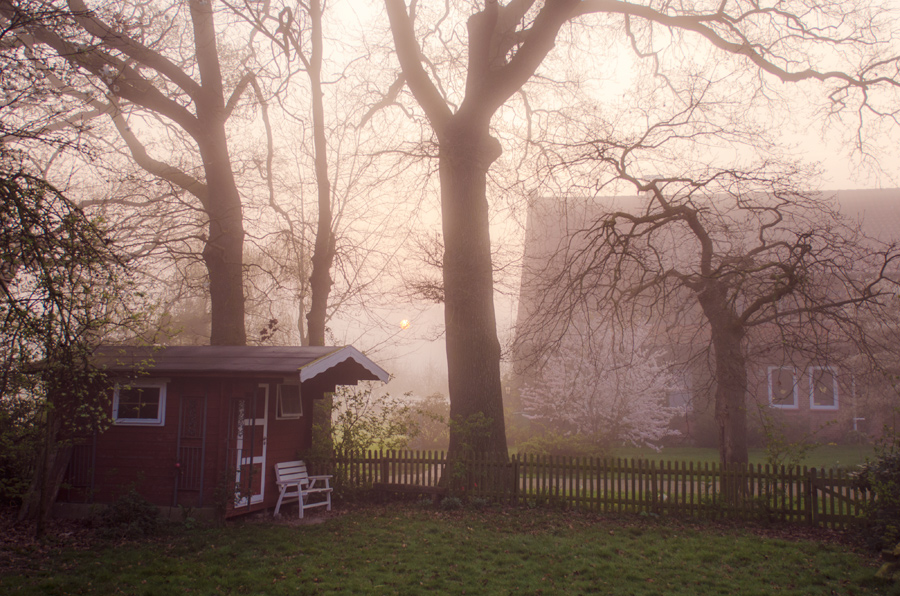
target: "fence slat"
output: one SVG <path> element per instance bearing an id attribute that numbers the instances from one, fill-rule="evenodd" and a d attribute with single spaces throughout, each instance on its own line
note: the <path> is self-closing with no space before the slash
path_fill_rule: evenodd
<path id="1" fill-rule="evenodd" d="M 488 455 L 459 460 L 465 471 L 462 480 L 471 494 L 512 504 L 548 500 L 602 512 L 628 512 L 753 519 L 763 516 L 783 521 L 833 527 L 848 527 L 861 521 L 870 494 L 855 487 L 849 472 L 790 466 L 735 465 L 725 467 L 708 463 L 588 458 L 518 454 L 511 457 Z M 341 485 L 351 489 L 367 489 L 378 483 L 435 489 L 449 483 L 446 452 L 370 451 L 340 454 L 317 463 L 315 467 L 340 477 Z"/>

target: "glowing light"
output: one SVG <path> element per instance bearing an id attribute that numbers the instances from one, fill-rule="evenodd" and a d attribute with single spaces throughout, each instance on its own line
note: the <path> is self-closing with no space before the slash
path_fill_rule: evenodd
<path id="1" fill-rule="evenodd" d="M 408 329 L 411 325 L 410 321 L 407 319 L 405 319 L 400 322 L 400 328 L 403 330 Z"/>

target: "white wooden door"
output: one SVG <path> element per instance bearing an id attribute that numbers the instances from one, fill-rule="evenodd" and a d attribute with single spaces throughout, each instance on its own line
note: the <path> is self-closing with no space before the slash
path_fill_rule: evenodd
<path id="1" fill-rule="evenodd" d="M 266 462 L 268 395 L 268 385 L 260 384 L 256 391 L 255 399 L 239 400 L 237 404 L 238 411 L 235 418 L 238 426 L 236 430 L 236 449 L 235 508 L 261 502 L 264 498 Z"/>

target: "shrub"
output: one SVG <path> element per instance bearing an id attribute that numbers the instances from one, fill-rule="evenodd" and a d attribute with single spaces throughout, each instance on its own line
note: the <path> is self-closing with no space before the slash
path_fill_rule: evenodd
<path id="1" fill-rule="evenodd" d="M 457 510 L 461 509 L 463 504 L 461 499 L 457 497 L 453 496 L 448 496 L 443 499 L 440 504 L 440 508 L 447 511 L 453 510 Z"/>
<path id="2" fill-rule="evenodd" d="M 866 512 L 868 530 L 867 535 L 874 548 L 892 547 L 900 541 L 900 451 L 895 444 L 882 450 L 880 454 L 874 461 L 870 461 L 862 466 L 856 477 L 856 486 L 872 492 L 875 498 L 868 501 Z"/>
<path id="3" fill-rule="evenodd" d="M 470 497 L 468 500 L 468 506 L 473 509 L 478 510 L 482 510 L 486 508 L 490 505 L 490 501 L 488 499 L 480 497 Z"/>
<path id="4" fill-rule="evenodd" d="M 100 521 L 101 535 L 111 538 L 142 538 L 154 534 L 159 528 L 159 509 L 145 499 L 132 487 L 101 514 Z"/>
<path id="5" fill-rule="evenodd" d="M 0 396 L 0 505 L 10 505 L 19 506 L 31 483 L 41 446 L 42 435 L 40 399 L 30 391 L 21 390 Z"/>

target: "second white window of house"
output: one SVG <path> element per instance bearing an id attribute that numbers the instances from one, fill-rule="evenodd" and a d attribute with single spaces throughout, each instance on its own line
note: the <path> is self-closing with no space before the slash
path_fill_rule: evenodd
<path id="1" fill-rule="evenodd" d="M 113 420 L 116 425 L 128 425 L 163 426 L 165 418 L 166 382 L 162 380 L 141 380 L 117 384 L 114 390 L 113 407 Z"/>
<path id="2" fill-rule="evenodd" d="M 299 385 L 293 385 L 279 384 L 277 394 L 277 419 L 296 419 L 302 417 L 302 404 Z"/>
<path id="3" fill-rule="evenodd" d="M 827 367 L 810 367 L 809 372 L 810 400 L 810 409 L 823 410 L 836 410 L 839 408 L 837 375 L 835 369 Z"/>
<path id="4" fill-rule="evenodd" d="M 786 409 L 798 409 L 798 398 L 797 379 L 793 367 L 768 367 L 768 392 L 769 402 L 772 407 Z"/>

